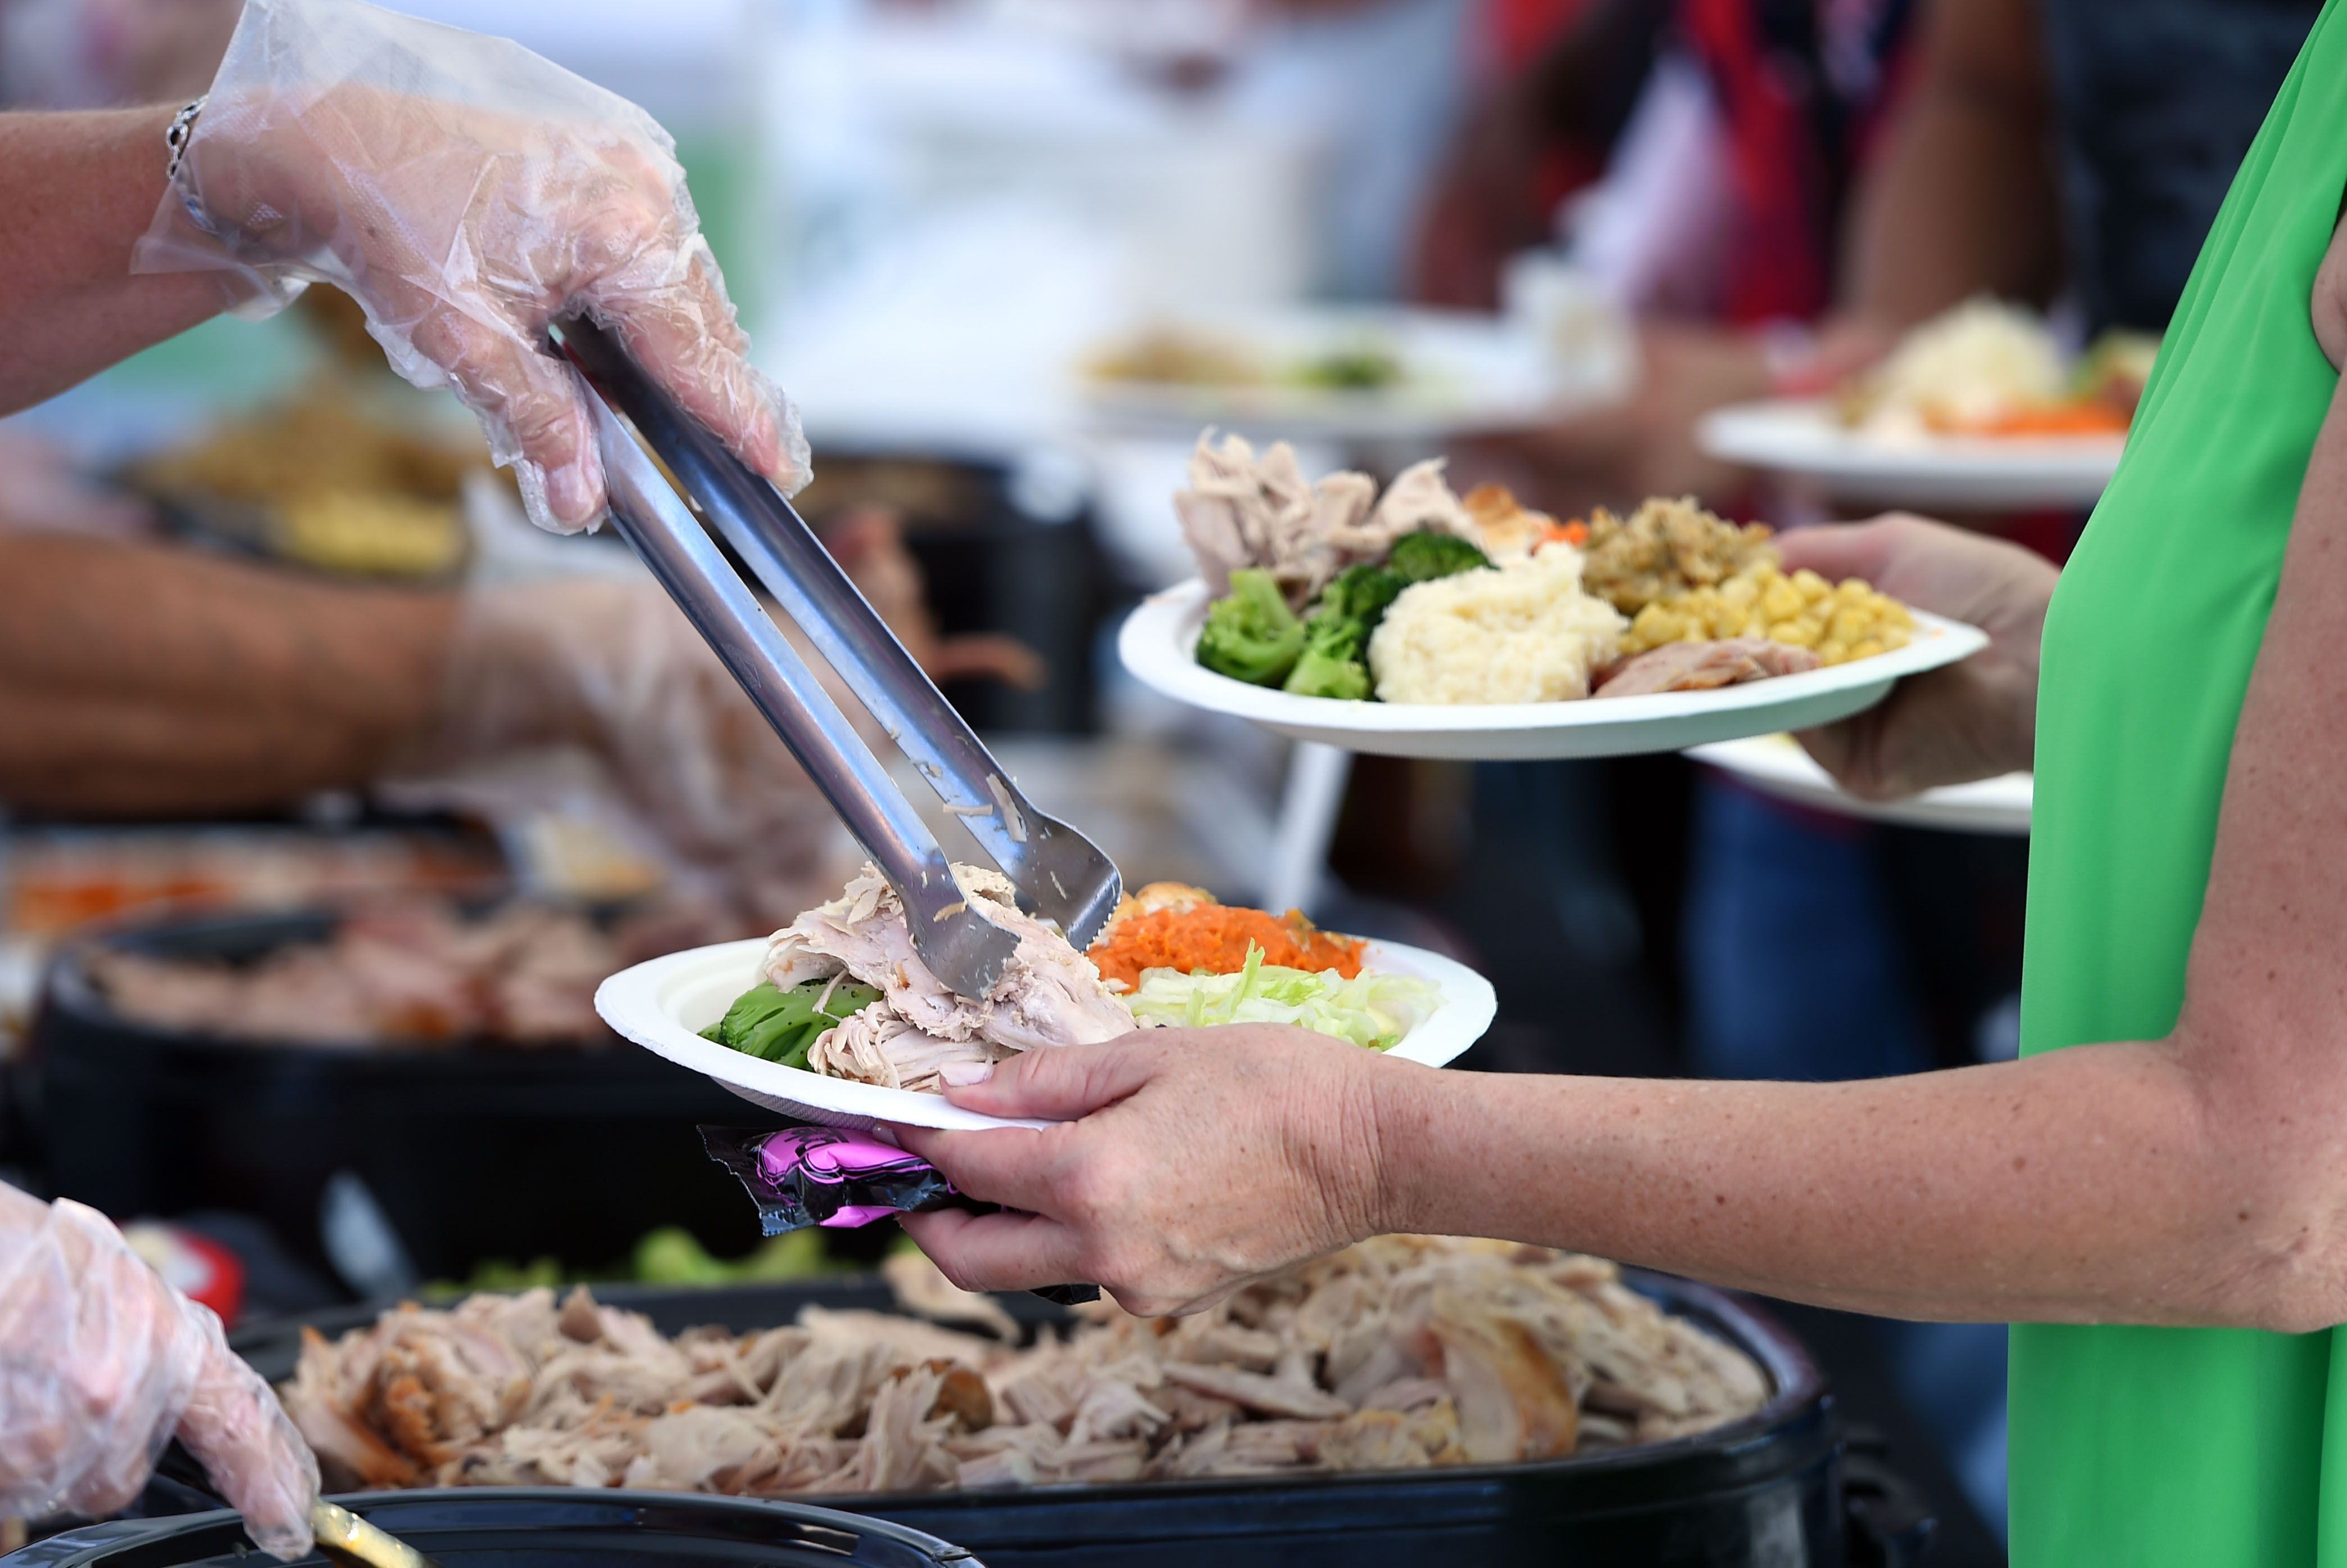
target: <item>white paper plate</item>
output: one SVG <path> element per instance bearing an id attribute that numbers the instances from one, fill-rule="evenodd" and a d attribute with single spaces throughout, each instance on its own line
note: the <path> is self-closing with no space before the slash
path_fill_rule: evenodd
<path id="1" fill-rule="evenodd" d="M 1180 330 L 1236 347 L 1275 372 L 1280 366 L 1363 347 L 1390 353 L 1402 367 L 1401 378 L 1389 387 L 1349 391 L 1273 384 L 1223 385 L 1133 382 L 1099 377 L 1078 369 L 1079 403 L 1092 425 L 1108 431 L 1192 436 L 1211 425 L 1269 440 L 1425 440 L 1535 426 L 1606 395 L 1609 374 L 1603 364 L 1559 365 L 1538 336 L 1497 316 L 1424 310 L 1324 307 L 1212 318 L 1181 324 Z"/>
<path id="2" fill-rule="evenodd" d="M 1908 646 L 1870 659 L 1712 691 L 1590 701 L 1499 705 L 1409 705 L 1302 697 L 1235 681 L 1198 666 L 1193 653 L 1210 599 L 1204 581 L 1194 579 L 1145 600 L 1126 621 L 1119 635 L 1119 656 L 1136 679 L 1175 700 L 1255 723 L 1280 733 L 1365 753 L 1467 760 L 1515 760 L 1635 754 L 1680 751 L 1706 743 L 1813 726 L 1861 711 L 1881 700 L 1898 678 L 1959 661 L 1986 645 L 1977 629 L 1916 611 L 1917 635 Z"/>
<path id="3" fill-rule="evenodd" d="M 1044 1123 L 1006 1121 L 956 1108 L 940 1096 L 840 1080 L 756 1059 L 701 1038 L 698 1031 L 717 1021 L 738 996 L 757 983 L 766 940 L 754 938 L 682 951 L 636 966 L 606 979 L 595 995 L 597 1011 L 616 1032 L 671 1061 L 701 1072 L 747 1101 L 794 1119 L 863 1129 L 883 1122 L 959 1129 Z M 1496 1014 L 1496 998 L 1488 979 L 1451 959 L 1401 944 L 1371 941 L 1363 953 L 1365 968 L 1431 980 L 1442 991 L 1442 1004 L 1387 1054 L 1431 1066 L 1446 1065 L 1482 1036 Z"/>
<path id="4" fill-rule="evenodd" d="M 1856 817 L 1980 835 L 2026 836 L 2030 833 L 2034 789 L 2033 774 L 2018 773 L 1965 784 L 1935 789 L 1906 800 L 1889 803 L 1864 802 L 1842 791 L 1789 735 L 1777 734 L 1694 747 L 1686 753 L 1695 760 L 1727 772 L 1763 792 L 1794 803 Z"/>
<path id="5" fill-rule="evenodd" d="M 1713 412 L 1698 425 L 1698 441 L 1707 455 L 1811 483 L 1840 502 L 1974 511 L 2092 507 L 2117 466 L 2125 438 L 2114 436 L 1928 436 L 1901 442 L 1846 428 L 1821 402 L 1780 400 L 1738 405 Z"/>

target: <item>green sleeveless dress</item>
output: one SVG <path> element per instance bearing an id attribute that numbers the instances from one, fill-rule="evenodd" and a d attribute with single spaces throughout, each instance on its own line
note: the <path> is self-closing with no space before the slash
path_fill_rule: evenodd
<path id="1" fill-rule="evenodd" d="M 2024 1052 L 2165 1036 L 2179 1014 L 2188 952 L 2205 892 L 2230 745 L 2281 569 L 2283 551 L 2311 446 L 2338 383 L 2309 328 L 2309 298 L 2347 182 L 2347 17 L 2327 4 L 2235 179 L 2183 295 L 2122 462 L 2063 578 L 2045 631 L 2022 1029 Z M 2337 1331 L 2294 1337 L 2249 1331 L 2017 1325 L 2011 1333 L 2011 1548 L 2016 1568 L 2108 1564 L 2215 1568 L 2347 1563 L 2347 1352 L 2333 1359 Z"/>

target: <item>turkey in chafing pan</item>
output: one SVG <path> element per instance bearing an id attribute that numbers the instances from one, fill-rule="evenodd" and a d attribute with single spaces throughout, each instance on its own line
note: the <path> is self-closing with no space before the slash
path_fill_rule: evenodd
<path id="1" fill-rule="evenodd" d="M 795 1325 L 739 1335 L 707 1327 L 666 1338 L 642 1317 L 598 1304 L 584 1291 L 475 1296 L 447 1312 L 404 1306 L 333 1344 L 313 1332 L 282 1397 L 333 1486 L 619 1485 L 751 1494 L 897 1491 L 1519 1462 L 1700 1432 L 1758 1410 L 1769 1396 L 1767 1378 L 1747 1356 L 1631 1292 L 1609 1262 L 1495 1242 L 1394 1235 L 1365 1243 L 1259 1283 L 1193 1317 L 1143 1320 L 1103 1303 L 1030 1347 L 886 1314 L 806 1309 Z M 917 1256 L 899 1260 L 900 1295 L 933 1308 L 956 1294 Z"/>

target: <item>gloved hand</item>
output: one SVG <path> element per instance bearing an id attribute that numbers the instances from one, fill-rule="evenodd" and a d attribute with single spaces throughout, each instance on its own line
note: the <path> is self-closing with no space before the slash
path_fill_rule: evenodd
<path id="1" fill-rule="evenodd" d="M 134 272 L 222 270 L 239 313 L 268 314 L 313 281 L 331 282 L 358 299 L 395 370 L 420 387 L 450 384 L 481 419 L 498 463 L 514 466 L 532 520 L 564 533 L 592 526 L 605 512 L 604 477 L 581 390 L 572 372 L 540 350 L 548 322 L 581 308 L 622 338 L 641 363 L 754 469 L 794 490 L 808 477 L 807 449 L 790 404 L 754 370 L 666 132 L 643 110 L 514 45 L 346 0 L 249 0 L 178 170 L 134 261 Z"/>
<path id="2" fill-rule="evenodd" d="M 391 795 L 408 808 L 436 805 L 499 817 L 543 806 L 548 780 L 506 764 L 518 753 L 569 746 L 599 757 L 637 822 L 653 834 L 675 870 L 741 912 L 770 926 L 783 923 L 835 886 L 847 843 L 829 805 L 686 619 L 647 577 L 571 577 L 477 587 L 468 592 L 451 643 L 439 721 L 389 768 Z M 856 585 L 923 667 L 938 678 L 996 677 L 1032 685 L 1046 673 L 1034 652 L 1007 637 L 939 637 L 916 563 L 891 513 L 869 507 L 849 513 L 826 528 L 824 540 Z M 784 616 L 776 620 L 884 762 L 895 749 Z"/>
<path id="3" fill-rule="evenodd" d="M 67 1200 L 49 1205 L 0 1184 L 0 1515 L 28 1518 L 67 1510 L 98 1518 L 127 1505 L 143 1486 L 156 1456 L 175 1433 L 201 1460 L 221 1494 L 242 1512 L 256 1544 L 289 1562 L 311 1549 L 308 1507 L 319 1487 L 315 1460 L 267 1385 L 228 1349 L 218 1317 L 172 1289 L 134 1253 L 103 1214 Z"/>
<path id="4" fill-rule="evenodd" d="M 514 755 L 550 747 L 575 747 L 600 758 L 632 812 L 685 871 L 703 866 L 788 880 L 794 868 L 815 882 L 835 829 L 830 807 L 722 664 L 665 594 L 647 578 L 573 577 L 479 589 L 469 592 L 448 654 L 442 713 L 433 733 L 394 765 L 394 774 L 410 779 L 472 769 L 476 786 L 495 784 L 477 771 Z"/>

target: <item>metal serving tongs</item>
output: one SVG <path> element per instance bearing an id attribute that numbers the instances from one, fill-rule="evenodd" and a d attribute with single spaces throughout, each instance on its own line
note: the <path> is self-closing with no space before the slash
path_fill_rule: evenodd
<path id="1" fill-rule="evenodd" d="M 319 1497 L 312 1501 L 310 1522 L 318 1550 L 332 1561 L 359 1568 L 437 1568 L 429 1556 L 342 1506 Z"/>
<path id="2" fill-rule="evenodd" d="M 344 1568 L 437 1568 L 426 1554 L 343 1506 L 321 1497 L 312 1497 L 309 1507 L 309 1522 L 318 1553 Z M 209 1471 L 182 1444 L 175 1440 L 158 1457 L 155 1474 L 193 1493 L 196 1499 L 218 1507 L 231 1506 L 220 1497 Z"/>
<path id="3" fill-rule="evenodd" d="M 1014 935 L 984 918 L 958 888 L 944 852 L 879 762 L 613 411 L 623 414 L 697 506 L 1019 890 L 1022 907 L 1058 925 L 1079 949 L 1091 944 L 1120 899 L 1122 880 L 1112 860 L 1082 835 L 1031 806 L 778 491 L 744 465 L 636 365 L 614 336 L 581 318 L 557 326 L 558 347 L 600 397 L 592 400 L 616 528 L 728 667 L 874 860 L 903 901 L 914 948 L 937 977 L 963 996 L 983 996 L 999 978 L 1017 943 Z"/>

